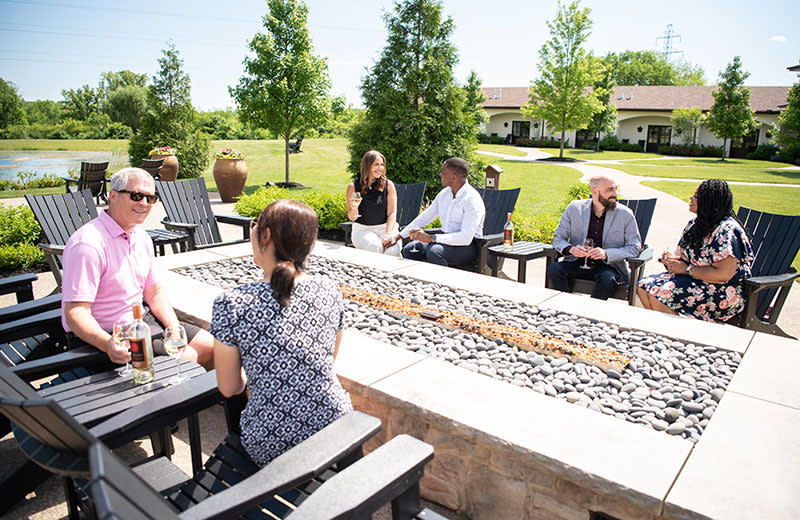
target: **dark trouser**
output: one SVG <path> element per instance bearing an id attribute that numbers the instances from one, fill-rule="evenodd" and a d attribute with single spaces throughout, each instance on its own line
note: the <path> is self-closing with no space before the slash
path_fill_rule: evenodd
<path id="1" fill-rule="evenodd" d="M 164 326 L 150 311 L 149 307 L 145 307 L 145 313 L 142 320 L 150 327 L 154 355 L 168 355 L 163 346 L 163 336 Z M 201 329 L 194 325 L 179 320 L 180 325 L 183 325 L 187 334 L 187 342 L 191 342 L 196 335 Z M 69 348 L 73 349 L 87 344 L 75 334 L 67 331 L 66 335 Z"/>
<path id="2" fill-rule="evenodd" d="M 616 270 L 604 263 L 599 262 L 589 263 L 592 269 L 584 269 L 580 268 L 584 263 L 584 259 L 572 261 L 553 262 L 549 267 L 548 271 L 550 282 L 550 288 L 564 292 L 572 292 L 570 282 L 576 278 L 596 281 L 591 297 L 604 300 L 608 299 L 617 287 L 619 275 Z"/>
<path id="3" fill-rule="evenodd" d="M 472 264 L 477 257 L 478 249 L 474 242 L 469 245 L 463 246 L 454 246 L 432 242 L 426 243 L 415 241 L 411 241 L 402 249 L 402 256 L 405 258 L 420 261 L 425 261 L 443 266 Z M 417 251 L 413 251 L 415 243 Z"/>

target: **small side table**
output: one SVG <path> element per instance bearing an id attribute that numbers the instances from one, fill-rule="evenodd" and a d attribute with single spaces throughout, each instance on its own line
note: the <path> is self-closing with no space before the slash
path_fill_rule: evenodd
<path id="1" fill-rule="evenodd" d="M 150 229 L 146 231 L 152 240 L 156 251 L 156 255 L 160 256 L 164 256 L 165 252 L 164 246 L 168 244 L 172 246 L 173 253 L 184 252 L 189 250 L 190 237 L 188 233 L 180 231 L 172 231 L 164 229 Z"/>
<path id="2" fill-rule="evenodd" d="M 521 283 L 526 283 L 526 265 L 528 260 L 536 259 L 546 256 L 551 256 L 555 253 L 551 244 L 536 242 L 519 241 L 514 243 L 511 251 L 503 251 L 503 244 L 492 246 L 488 248 L 489 263 L 492 267 L 492 277 L 498 277 L 498 258 L 510 258 L 518 261 L 518 276 L 517 281 Z"/>

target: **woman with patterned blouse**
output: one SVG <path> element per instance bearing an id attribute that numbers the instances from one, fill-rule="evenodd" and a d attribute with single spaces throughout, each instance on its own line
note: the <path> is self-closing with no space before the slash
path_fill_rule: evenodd
<path id="1" fill-rule="evenodd" d="M 664 264 L 667 272 L 646 277 L 639 282 L 638 294 L 645 308 L 673 314 L 687 315 L 708 321 L 726 321 L 744 309 L 743 280 L 751 276 L 751 268 L 754 256 L 749 237 L 733 212 L 733 195 L 727 183 L 717 178 L 702 182 L 689 200 L 689 210 L 697 215 L 685 228 L 674 254 L 665 252 L 659 260 Z"/>
<path id="2" fill-rule="evenodd" d="M 350 400 L 334 373 L 334 360 L 340 344 L 344 318 L 343 300 L 337 284 L 324 276 L 310 276 L 304 273 L 304 265 L 317 237 L 318 219 L 313 209 L 300 202 L 284 199 L 271 203 L 254 222 L 254 231 L 251 235 L 254 262 L 264 270 L 263 279 L 227 291 L 215 299 L 210 330 L 214 338 L 214 360 L 220 392 L 227 397 L 239 394 L 248 386 L 250 397 L 240 419 L 243 446 L 254 461 L 262 466 L 353 409 Z"/>

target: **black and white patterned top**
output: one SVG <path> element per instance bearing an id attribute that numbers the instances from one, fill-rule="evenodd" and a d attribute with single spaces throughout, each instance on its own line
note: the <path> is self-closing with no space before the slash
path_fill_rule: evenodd
<path id="1" fill-rule="evenodd" d="M 342 387 L 334 371 L 335 334 L 344 327 L 344 308 L 340 289 L 331 279 L 315 275 L 296 282 L 289 307 L 282 308 L 273 296 L 270 284 L 265 282 L 248 283 L 228 291 L 217 297 L 214 303 L 210 332 L 220 342 L 239 349 L 251 396 L 240 418 L 243 445 L 252 459 L 262 466 L 348 412 L 353 411 L 349 396 Z"/>

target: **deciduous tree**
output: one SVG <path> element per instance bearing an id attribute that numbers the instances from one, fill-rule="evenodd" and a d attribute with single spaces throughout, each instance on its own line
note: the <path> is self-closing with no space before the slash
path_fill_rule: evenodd
<path id="1" fill-rule="evenodd" d="M 777 125 L 775 126 L 772 139 L 774 143 L 780 146 L 779 157 L 784 160 L 792 161 L 800 156 L 800 81 L 798 81 L 788 90 L 787 97 L 788 104 L 779 116 Z M 800 80 L 800 73 L 798 77 Z"/>
<path id="2" fill-rule="evenodd" d="M 671 114 L 671 119 L 676 135 L 682 139 L 685 144 L 696 144 L 696 132 L 703 119 L 702 110 L 698 107 L 686 108 L 684 107 L 673 110 Z"/>
<path id="3" fill-rule="evenodd" d="M 618 85 L 632 86 L 637 85 L 703 85 L 704 70 L 699 66 L 694 66 L 685 61 L 671 63 L 662 56 L 654 51 L 639 51 L 627 50 L 620 53 L 609 52 L 602 59 L 612 72 L 614 82 Z"/>
<path id="4" fill-rule="evenodd" d="M 16 88 L 13 83 L 7 82 L 0 77 L 0 128 L 4 128 L 14 124 L 25 124 L 26 118 L 23 108 L 23 101 L 18 94 Z"/>
<path id="5" fill-rule="evenodd" d="M 76 89 L 65 89 L 61 91 L 64 98 L 64 113 L 65 117 L 81 121 L 88 119 L 92 114 L 96 114 L 100 112 L 100 100 L 97 90 L 86 84 Z"/>
<path id="6" fill-rule="evenodd" d="M 583 46 L 590 34 L 592 23 L 589 16 L 592 11 L 588 8 L 580 9 L 577 0 L 565 6 L 559 2 L 558 14 L 555 19 L 547 22 L 551 37 L 542 47 L 539 52 L 539 62 L 540 78 L 534 81 L 530 96 L 530 100 L 522 109 L 522 113 L 530 117 L 545 120 L 552 132 L 560 132 L 560 147 L 559 158 L 563 158 L 566 131 L 584 128 L 589 124 L 593 115 L 602 110 L 602 104 L 594 92 L 586 89 L 597 80 L 600 72 L 596 63 Z"/>
<path id="7" fill-rule="evenodd" d="M 350 154 L 349 169 L 354 175 L 358 172 L 362 155 L 370 149 L 377 149 L 387 157 L 387 173 L 395 182 L 408 183 L 425 181 L 428 185 L 427 194 L 433 194 L 442 187 L 438 173 L 444 160 L 455 155 L 471 163 L 472 182 L 478 182 L 480 163 L 473 154 L 477 141 L 476 107 L 468 105 L 466 90 L 456 82 L 453 70 L 458 60 L 456 48 L 450 40 L 454 27 L 452 18 L 443 19 L 441 0 L 403 0 L 395 3 L 394 12 L 384 14 L 388 40 L 379 58 L 362 79 L 361 88 L 365 110 L 350 132 L 348 149 Z M 472 103 L 478 99 L 473 95 Z"/>
<path id="8" fill-rule="evenodd" d="M 268 13 L 263 17 L 264 32 L 256 33 L 249 45 L 252 55 L 244 59 L 245 74 L 241 77 L 237 86 L 229 89 L 239 108 L 240 119 L 255 126 L 271 130 L 284 140 L 285 170 L 285 182 L 290 183 L 289 156 L 289 139 L 326 120 L 329 107 L 328 91 L 330 87 L 326 59 L 315 54 L 307 25 L 308 7 L 303 0 L 268 0 Z"/>
<path id="9" fill-rule="evenodd" d="M 594 134 L 597 139 L 595 143 L 595 150 L 599 151 L 600 134 L 604 132 L 608 132 L 615 129 L 617 117 L 617 110 L 615 105 L 611 101 L 611 95 L 614 89 L 613 72 L 610 68 L 595 58 L 601 71 L 597 79 L 593 85 L 594 94 L 601 104 L 601 109 L 593 115 L 588 127 Z"/>
<path id="10" fill-rule="evenodd" d="M 723 153 L 722 160 L 724 160 L 727 154 L 726 148 L 728 139 L 739 139 L 756 130 L 758 126 L 754 112 L 750 107 L 750 89 L 744 86 L 744 81 L 750 75 L 742 69 L 740 57 L 736 55 L 733 60 L 719 75 L 719 87 L 711 93 L 715 100 L 705 118 L 705 124 L 714 135 L 723 139 Z"/>
<path id="11" fill-rule="evenodd" d="M 143 86 L 133 85 L 125 85 L 112 90 L 104 103 L 104 111 L 114 121 L 122 123 L 130 127 L 133 133 L 138 133 L 141 128 L 143 119 L 147 111 L 147 88 Z"/>

